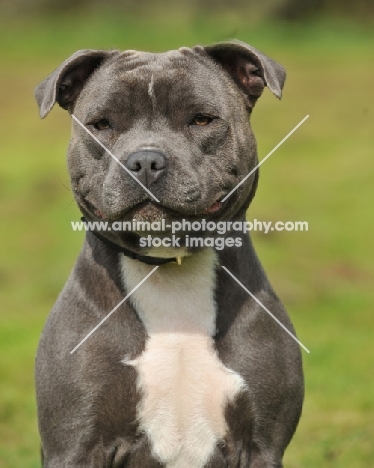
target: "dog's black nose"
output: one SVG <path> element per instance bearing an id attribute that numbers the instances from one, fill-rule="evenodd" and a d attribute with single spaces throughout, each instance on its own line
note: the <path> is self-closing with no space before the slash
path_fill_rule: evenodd
<path id="1" fill-rule="evenodd" d="M 166 158 L 161 152 L 150 150 L 142 150 L 131 154 L 126 161 L 126 166 L 137 178 L 142 184 L 148 188 L 159 178 L 166 168 Z"/>

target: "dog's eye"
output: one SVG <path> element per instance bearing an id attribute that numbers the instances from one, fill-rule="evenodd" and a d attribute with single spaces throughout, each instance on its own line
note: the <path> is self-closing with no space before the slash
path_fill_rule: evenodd
<path id="1" fill-rule="evenodd" d="M 198 115 L 195 115 L 191 122 L 191 125 L 194 125 L 205 126 L 212 122 L 213 118 L 207 115 L 200 114 L 196 114 Z"/>
<path id="2" fill-rule="evenodd" d="M 110 124 L 108 120 L 106 119 L 101 119 L 93 124 L 95 129 L 100 130 L 104 130 L 110 128 Z"/>

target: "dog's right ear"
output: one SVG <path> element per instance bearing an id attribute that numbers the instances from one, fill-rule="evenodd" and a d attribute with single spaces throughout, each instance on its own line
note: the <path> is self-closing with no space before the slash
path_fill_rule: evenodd
<path id="1" fill-rule="evenodd" d="M 85 82 L 90 75 L 108 59 L 119 53 L 118 51 L 90 50 L 79 50 L 65 61 L 61 65 L 36 87 L 35 92 L 35 97 L 38 104 L 41 118 L 46 117 L 56 102 L 63 108 L 72 112 L 75 102 L 83 88 Z"/>

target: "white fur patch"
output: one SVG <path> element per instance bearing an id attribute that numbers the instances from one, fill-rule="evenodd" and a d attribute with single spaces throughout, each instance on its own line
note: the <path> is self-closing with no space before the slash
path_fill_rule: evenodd
<path id="1" fill-rule="evenodd" d="M 218 440 L 224 437 L 227 429 L 224 413 L 227 402 L 232 401 L 245 385 L 241 376 L 224 366 L 214 350 L 214 341 L 216 313 L 214 298 L 216 255 L 214 251 L 209 249 L 185 258 L 181 266 L 171 263 L 163 265 L 130 297 L 149 335 L 145 350 L 140 356 L 131 361 L 125 359 L 123 364 L 135 366 L 138 373 L 137 385 L 143 397 L 137 408 L 140 427 L 149 437 L 154 455 L 169 468 L 203 468 L 212 454 Z M 121 256 L 121 262 L 123 277 L 127 290 L 133 289 L 153 267 Z"/>
<path id="2" fill-rule="evenodd" d="M 151 99 L 153 109 L 155 109 L 156 105 L 156 97 L 154 91 L 154 76 L 152 73 L 151 78 L 151 79 L 148 85 L 148 94 Z"/>

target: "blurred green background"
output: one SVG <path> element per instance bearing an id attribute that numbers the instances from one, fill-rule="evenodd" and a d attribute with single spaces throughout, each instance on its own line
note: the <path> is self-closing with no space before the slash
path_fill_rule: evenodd
<path id="1" fill-rule="evenodd" d="M 185 45 L 206 44 L 233 37 L 248 42 L 282 63 L 288 72 L 283 101 L 279 102 L 266 89 L 251 118 L 262 159 L 307 113 L 311 117 L 261 168 L 260 186 L 247 218 L 269 221 L 305 220 L 309 222 L 309 233 L 288 232 L 253 236 L 256 248 L 273 285 L 288 309 L 302 342 L 312 351 L 310 355 L 303 352 L 306 383 L 306 397 L 303 415 L 297 432 L 285 456 L 285 468 L 368 468 L 374 466 L 373 297 L 373 207 L 374 141 L 373 120 L 374 42 L 373 1 L 304 0 L 270 0 L 253 2 L 212 0 L 183 2 L 108 1 L 36 0 L 1 0 L 0 5 L 0 40 L 1 56 L 0 89 L 1 122 L 0 195 L 1 240 L 0 247 L 0 468 L 40 468 L 33 376 L 34 355 L 43 324 L 73 265 L 83 239 L 83 233 L 72 233 L 69 221 L 80 219 L 69 186 L 64 157 L 69 138 L 70 118 L 63 110 L 56 108 L 45 121 L 40 122 L 33 96 L 34 86 L 78 48 L 127 48 L 160 51 Z"/>

